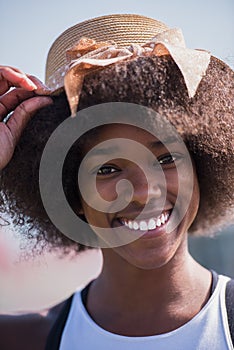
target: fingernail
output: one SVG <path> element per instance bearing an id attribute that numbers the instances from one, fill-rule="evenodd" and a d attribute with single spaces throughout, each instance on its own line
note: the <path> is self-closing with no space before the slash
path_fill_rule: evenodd
<path id="1" fill-rule="evenodd" d="M 51 90 L 37 77 L 33 76 L 31 77 L 32 79 L 33 77 L 32 82 L 34 78 L 36 81 L 37 82 L 39 83 L 39 87 L 37 88 L 42 88 L 46 90 Z"/>
<path id="2" fill-rule="evenodd" d="M 52 90 L 48 88 L 44 87 L 40 87 L 36 89 L 35 92 L 37 95 L 50 95 L 52 92 Z"/>
<path id="3" fill-rule="evenodd" d="M 37 88 L 37 87 L 31 80 L 27 78 L 27 82 L 35 91 Z"/>
<path id="4" fill-rule="evenodd" d="M 40 86 L 37 87 L 37 90 L 41 90 L 51 92 L 52 91 L 49 87 L 44 84 L 45 83 L 40 82 Z"/>
<path id="5" fill-rule="evenodd" d="M 43 88 L 48 91 L 52 91 L 49 87 L 43 84 Z"/>

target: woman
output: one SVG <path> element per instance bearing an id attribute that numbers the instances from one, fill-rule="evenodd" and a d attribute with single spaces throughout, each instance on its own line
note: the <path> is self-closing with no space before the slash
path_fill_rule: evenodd
<path id="1" fill-rule="evenodd" d="M 233 135 L 230 127 L 233 121 L 233 71 L 222 62 L 202 51 L 189 50 L 185 47 L 181 33 L 170 29 L 158 21 L 135 15 L 114 15 L 102 17 L 81 23 L 67 30 L 53 44 L 47 59 L 47 83 L 52 91 L 46 90 L 36 78 L 23 76 L 18 70 L 3 67 L 1 71 L 3 94 L 12 85 L 20 87 L 1 98 L 1 121 L 14 109 L 10 119 L 1 124 L 1 187 L 9 206 L 9 213 L 16 213 L 15 220 L 37 229 L 38 248 L 42 239 L 55 246 L 85 250 L 84 243 L 92 247 L 101 247 L 104 261 L 102 271 L 97 279 L 67 302 L 61 313 L 62 304 L 52 309 L 44 319 L 37 317 L 29 332 L 30 316 L 14 331 L 18 333 L 18 344 L 23 342 L 23 332 L 32 338 L 25 340 L 23 347 L 36 348 L 35 339 L 39 339 L 41 348 L 47 343 L 47 348 L 74 349 L 112 348 L 117 349 L 211 349 L 232 349 L 232 344 L 225 302 L 225 291 L 228 279 L 204 268 L 190 257 L 187 247 L 188 233 L 210 233 L 233 221 Z M 51 204 L 44 197 L 43 175 L 48 175 L 47 188 L 52 189 L 54 174 L 40 172 L 42 201 L 37 180 L 41 155 L 51 133 L 71 114 L 76 115 L 77 106 L 80 111 L 70 124 L 74 125 L 79 120 L 84 127 L 81 137 L 71 147 L 66 155 L 62 177 L 66 198 L 75 213 L 90 230 L 70 234 L 50 213 Z M 1 336 L 4 348 L 11 341 L 4 332 Z M 56 197 L 50 194 L 54 208 L 60 208 Z M 95 117 L 98 108 L 98 117 L 107 116 L 97 126 Z M 46 106 L 30 121 L 32 112 Z M 45 160 L 51 149 L 46 148 L 41 165 Z M 107 109 L 97 106 L 108 101 Z M 131 109 L 132 103 L 144 106 Z M 62 133 L 61 141 L 71 136 Z M 24 128 L 19 146 L 15 147 Z M 59 229 L 72 239 L 60 234 Z M 92 191 L 94 178 L 96 192 Z M 69 226 L 70 220 L 61 220 Z M 181 136 L 186 146 L 182 143 L 177 133 Z M 129 188 L 123 180 L 128 180 Z M 52 99 L 45 94 L 52 94 Z M 2 329 L 7 322 L 5 318 Z"/>

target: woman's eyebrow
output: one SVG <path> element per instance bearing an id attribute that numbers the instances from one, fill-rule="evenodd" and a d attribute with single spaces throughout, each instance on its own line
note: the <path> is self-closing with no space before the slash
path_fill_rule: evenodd
<path id="1" fill-rule="evenodd" d="M 120 150 L 118 146 L 116 144 L 115 146 L 102 148 L 95 148 L 88 152 L 89 153 L 85 156 L 88 158 L 95 156 L 104 155 L 109 155 Z"/>
<path id="2" fill-rule="evenodd" d="M 118 145 L 114 145 L 110 147 L 96 148 L 94 148 L 88 152 L 89 153 L 85 156 L 88 158 L 95 157 L 93 156 L 108 155 L 115 155 L 113 154 L 120 151 L 120 147 Z M 178 139 L 175 137 L 171 136 L 164 140 L 160 141 L 154 141 L 149 143 L 149 148 L 153 148 L 164 147 L 169 144 L 176 143 L 180 143 Z"/>
<path id="3" fill-rule="evenodd" d="M 171 136 L 167 138 L 167 139 L 155 141 L 149 143 L 149 148 L 154 148 L 165 147 L 170 144 L 174 143 L 178 143 L 178 144 L 182 143 L 178 140 L 179 139 L 173 136 Z"/>

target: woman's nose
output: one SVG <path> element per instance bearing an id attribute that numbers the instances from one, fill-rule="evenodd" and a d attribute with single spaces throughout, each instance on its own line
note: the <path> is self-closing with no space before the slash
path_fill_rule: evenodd
<path id="1" fill-rule="evenodd" d="M 125 197 L 126 201 L 130 202 L 135 202 L 139 204 L 144 205 L 146 204 L 153 199 L 159 199 L 162 195 L 162 182 L 163 181 L 158 178 L 163 175 L 150 171 L 146 171 L 144 175 L 143 171 L 139 169 L 138 171 L 135 171 L 133 175 L 128 179 L 131 183 L 133 187 L 133 192 L 129 193 L 127 192 L 125 193 Z"/>

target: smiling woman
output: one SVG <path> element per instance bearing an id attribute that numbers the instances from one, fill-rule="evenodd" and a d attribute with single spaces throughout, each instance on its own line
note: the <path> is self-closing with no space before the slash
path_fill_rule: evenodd
<path id="1" fill-rule="evenodd" d="M 187 232 L 197 213 L 199 202 L 199 192 L 197 178 L 195 172 L 191 173 L 187 159 L 189 152 L 176 139 L 169 147 L 174 150 L 172 156 L 167 148 L 169 144 L 160 142 L 149 132 L 131 125 L 112 124 L 101 128 L 97 131 L 95 139 L 89 141 L 83 149 L 84 154 L 88 154 L 89 150 L 93 150 L 90 157 L 86 158 L 86 164 L 82 167 L 83 175 L 86 179 L 88 171 L 95 175 L 97 192 L 86 190 L 86 199 L 81 198 L 81 208 L 79 212 L 93 228 L 110 228 L 109 234 L 115 235 L 115 228 L 122 228 L 122 236 L 127 237 L 132 234 L 132 242 L 119 247 L 115 250 L 130 263 L 141 268 L 151 269 L 165 265 L 174 256 L 178 258 L 176 251 L 185 239 Z M 177 203 L 179 188 L 178 173 L 184 175 L 180 180 L 182 203 L 186 203 L 189 185 L 193 186 L 192 196 L 185 215 L 181 213 L 183 205 Z M 105 208 L 94 209 L 100 200 L 99 196 L 107 202 Z M 123 210 L 116 210 L 114 203 L 118 197 L 118 204 L 122 202 Z M 111 140 L 112 147 L 103 148 L 105 140 Z M 119 189 L 117 193 L 118 186 L 122 180 L 129 181 Z M 173 219 L 180 222 L 179 226 L 173 225 Z M 194 182 L 188 181 L 188 174 L 192 176 Z M 109 161 L 105 161 L 104 157 L 107 152 Z M 137 147 L 138 143 L 146 148 Z M 133 188 L 127 187 L 129 182 Z M 129 141 L 135 140 L 136 144 Z M 184 256 L 184 251 L 180 253 Z"/>
<path id="2" fill-rule="evenodd" d="M 98 18 L 81 23 L 65 31 L 54 43 L 48 56 L 47 67 L 47 82 L 51 89 L 53 104 L 40 111 L 28 123 L 10 162 L 1 172 L 2 211 L 6 211 L 5 200 L 10 213 L 37 230 L 37 242 L 46 242 L 52 245 L 81 251 L 89 247 L 102 247 L 103 267 L 99 276 L 81 292 L 77 292 L 67 301 L 49 312 L 48 316 L 33 327 L 35 334 L 48 349 L 153 349 L 157 348 L 178 349 L 232 349 L 232 343 L 225 303 L 225 291 L 229 278 L 208 270 L 196 262 L 187 251 L 188 234 L 209 234 L 233 221 L 234 179 L 233 133 L 230 127 L 233 123 L 234 107 L 233 71 L 222 62 L 203 51 L 186 49 L 181 31 L 174 30 L 155 20 L 135 15 L 113 15 Z M 46 182 L 47 198 L 64 228 L 71 229 L 73 223 L 64 214 L 65 210 L 51 189 L 57 188 L 57 162 L 72 131 L 77 135 L 84 131 L 76 142 L 70 145 L 60 174 L 64 193 L 73 213 L 83 224 L 82 229 L 76 226 L 76 236 L 63 235 L 56 222 L 50 222 L 50 214 L 42 204 L 38 181 L 40 161 L 50 169 L 52 164 L 56 170 L 47 172 Z M 7 123 L 1 123 L 2 132 L 17 136 L 30 116 L 29 101 L 51 103 L 48 97 L 36 97 L 37 88 L 34 93 L 26 91 L 19 108 L 8 104 L 4 94 L 1 101 L 8 110 L 16 109 Z M 30 90 L 26 77 L 16 82 L 17 72 L 9 68 L 10 76 L 3 67 L 1 81 Z M 24 334 L 28 334 L 30 322 L 25 322 L 21 332 L 16 326 L 17 342 L 35 348 L 32 338 L 23 340 Z M 45 154 L 53 143 L 55 135 L 60 135 L 56 149 L 52 148 L 53 162 L 45 163 Z M 6 165 L 9 161 L 5 144 L 1 164 Z M 5 331 L 1 340 L 6 348 L 10 341 Z M 22 90 L 17 89 L 7 95 L 9 99 L 15 93 L 22 94 Z M 14 126 L 17 120 L 19 131 L 14 135 Z M 60 129 L 61 125 L 70 125 L 71 129 Z M 90 118 L 100 123 L 93 127 Z M 6 115 L 6 109 L 1 114 L 2 121 Z M 75 118 L 68 118 L 71 111 Z"/>

